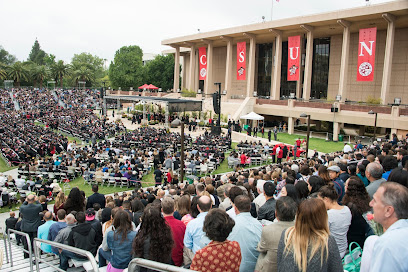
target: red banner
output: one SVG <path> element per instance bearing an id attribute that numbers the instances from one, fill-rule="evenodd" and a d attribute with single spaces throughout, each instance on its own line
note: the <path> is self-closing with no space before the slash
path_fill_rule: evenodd
<path id="1" fill-rule="evenodd" d="M 359 34 L 358 60 L 357 81 L 373 81 L 374 75 L 375 54 L 376 42 L 376 35 L 377 29 L 375 26 L 374 28 L 360 29 Z"/>
<path id="2" fill-rule="evenodd" d="M 300 56 L 300 36 L 290 36 L 292 37 L 288 37 L 288 66 L 287 77 L 287 81 L 298 81 L 299 79 Z"/>
<path id="3" fill-rule="evenodd" d="M 200 64 L 199 71 L 200 71 L 199 80 L 205 80 L 207 75 L 207 61 L 206 48 L 204 47 L 200 47 L 199 50 L 199 60 Z"/>
<path id="4" fill-rule="evenodd" d="M 237 43 L 237 80 L 245 80 L 246 78 L 246 42 L 241 42 Z"/>

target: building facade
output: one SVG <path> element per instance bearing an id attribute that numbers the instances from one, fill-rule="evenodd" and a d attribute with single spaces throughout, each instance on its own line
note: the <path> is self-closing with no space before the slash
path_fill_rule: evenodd
<path id="1" fill-rule="evenodd" d="M 179 82 L 179 69 L 175 69 L 174 91 L 180 88 L 192 90 L 202 90 L 206 94 L 214 92 L 214 82 L 221 82 L 223 90 L 227 90 L 227 99 L 245 99 L 236 115 L 252 110 L 267 117 L 280 117 L 288 123 L 289 133 L 293 132 L 294 122 L 302 112 L 311 115 L 311 119 L 332 122 L 335 141 L 341 128 L 345 123 L 361 126 L 373 126 L 377 117 L 377 127 L 388 128 L 400 135 L 405 135 L 408 131 L 408 101 L 408 1 L 400 0 L 383 4 L 362 7 L 346 10 L 248 25 L 164 40 L 161 44 L 172 46 L 175 56 L 175 67 L 179 67 L 181 55 L 183 60 L 182 82 Z M 374 73 L 374 81 L 357 81 L 357 72 L 359 49 L 359 29 L 377 27 Z M 299 81 L 287 81 L 288 45 L 288 36 L 301 36 L 299 53 L 301 57 L 299 68 L 300 76 Z M 246 80 L 237 80 L 236 73 L 237 43 L 246 41 Z M 199 47 L 206 47 L 207 57 L 207 80 L 199 80 L 199 68 L 198 51 Z M 378 114 L 368 115 L 369 110 Z M 332 108 L 338 108 L 333 113 Z"/>

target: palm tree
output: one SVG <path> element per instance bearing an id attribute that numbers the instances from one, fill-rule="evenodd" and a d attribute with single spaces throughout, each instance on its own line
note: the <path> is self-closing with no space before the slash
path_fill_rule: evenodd
<path id="1" fill-rule="evenodd" d="M 29 81 L 29 71 L 27 63 L 17 62 L 13 64 L 9 66 L 8 65 L 7 71 L 8 69 L 8 77 L 16 82 L 16 87 L 20 87 L 20 84 L 21 80 Z"/>
<path id="2" fill-rule="evenodd" d="M 37 65 L 33 67 L 31 74 L 34 81 L 35 82 L 34 84 L 35 86 L 38 81 L 41 89 L 42 88 L 43 82 L 49 75 L 49 71 L 47 67 L 43 65 Z"/>
<path id="3" fill-rule="evenodd" d="M 5 64 L 1 63 L 0 64 L 0 79 L 3 80 L 7 78 L 7 66 Z"/>
<path id="4" fill-rule="evenodd" d="M 73 65 L 72 70 L 72 77 L 75 82 L 75 86 L 79 85 L 78 84 L 78 81 L 83 81 L 90 82 L 94 81 L 94 72 L 92 68 L 89 64 L 81 63 L 83 64 L 77 65 Z"/>
<path id="5" fill-rule="evenodd" d="M 54 78 L 59 81 L 61 89 L 63 86 L 63 78 L 68 75 L 70 74 L 70 65 L 68 64 L 64 64 L 64 61 L 60 60 L 54 64 L 51 68 L 52 73 Z"/>

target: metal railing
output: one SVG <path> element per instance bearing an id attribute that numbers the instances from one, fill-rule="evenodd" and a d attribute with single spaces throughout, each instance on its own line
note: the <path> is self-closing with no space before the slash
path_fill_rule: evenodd
<path id="1" fill-rule="evenodd" d="M 155 271 L 170 272 L 187 272 L 192 271 L 194 270 L 187 269 L 180 267 L 162 263 L 150 260 L 139 258 L 134 258 L 129 264 L 128 268 L 128 272 L 134 272 L 138 271 L 137 268 L 139 266 L 151 269 L 154 269 Z"/>
<path id="2" fill-rule="evenodd" d="M 41 258 L 40 253 L 41 252 L 40 245 L 37 243 L 42 243 L 50 245 L 59 249 L 62 249 L 88 258 L 92 266 L 93 272 L 99 272 L 99 269 L 95 259 L 91 252 L 63 244 L 52 241 L 35 238 L 34 241 L 34 251 L 36 262 L 36 271 L 40 271 L 39 268 L 39 263 L 41 262 L 51 267 L 57 271 L 65 272 L 66 271 L 62 269 L 55 265 L 50 262 L 52 261 L 47 261 Z"/>
<path id="3" fill-rule="evenodd" d="M 4 244 L 5 251 L 7 263 L 9 262 L 8 254 L 7 243 L 7 236 L 4 229 L 2 228 L 4 227 L 0 227 L 0 232 L 3 236 Z"/>
<path id="4" fill-rule="evenodd" d="M 9 247 L 10 259 L 10 266 L 13 267 L 13 261 L 11 244 L 10 235 L 11 232 L 25 237 L 27 245 L 28 245 L 28 250 L 24 248 L 23 250 L 24 252 L 29 254 L 29 257 L 30 271 L 33 271 L 32 254 L 32 249 L 31 240 L 29 234 L 27 233 L 11 229 L 8 229 L 7 234 L 8 234 L 7 237 Z M 39 271 L 38 268 L 37 271 Z"/>

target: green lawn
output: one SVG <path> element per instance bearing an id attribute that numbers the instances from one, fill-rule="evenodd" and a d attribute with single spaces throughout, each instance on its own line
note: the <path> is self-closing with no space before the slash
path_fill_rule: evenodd
<path id="1" fill-rule="evenodd" d="M 4 159 L 0 158 L 0 172 L 5 172 L 11 170 L 15 168 L 17 168 L 17 166 L 15 166 L 9 167 Z"/>
<path id="2" fill-rule="evenodd" d="M 337 152 L 335 151 L 340 151 L 344 148 L 344 144 L 343 142 L 339 142 L 327 141 L 325 139 L 315 138 L 310 138 L 309 149 L 309 150 L 313 150 L 315 149 L 320 152 L 326 153 Z M 288 144 L 294 145 L 297 138 L 301 137 L 300 138 L 302 139 L 307 137 L 303 135 L 302 135 L 283 133 L 278 133 L 278 138 L 277 136 L 278 141 Z M 265 133 L 263 138 L 267 138 L 267 133 Z M 258 133 L 258 137 L 262 137 L 261 133 Z M 272 138 L 273 140 L 273 136 L 272 134 Z"/>

